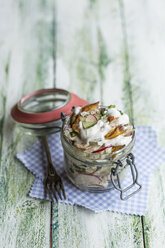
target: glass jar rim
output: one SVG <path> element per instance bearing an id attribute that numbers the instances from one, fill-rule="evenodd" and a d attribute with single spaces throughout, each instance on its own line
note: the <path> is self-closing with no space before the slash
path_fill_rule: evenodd
<path id="1" fill-rule="evenodd" d="M 27 106 L 29 103 L 30 102 L 36 101 L 37 103 L 36 99 L 37 98 L 51 95 L 52 94 L 60 94 L 61 98 L 63 96 L 67 97 L 64 99 L 55 99 L 54 97 L 54 100 L 59 101 L 59 100 L 63 102 L 63 103 L 53 107 L 52 109 L 48 109 L 43 112 L 50 112 L 58 109 L 61 108 L 68 103 L 71 97 L 71 93 L 63 89 L 51 88 L 47 89 L 43 89 L 32 92 L 24 96 L 18 101 L 17 106 L 20 111 L 31 114 L 39 114 L 39 112 L 34 111 L 32 108 L 27 110 Z M 52 102 L 52 99 L 48 100 L 50 101 L 51 100 Z M 39 105 L 40 103 L 40 102 L 38 103 Z"/>

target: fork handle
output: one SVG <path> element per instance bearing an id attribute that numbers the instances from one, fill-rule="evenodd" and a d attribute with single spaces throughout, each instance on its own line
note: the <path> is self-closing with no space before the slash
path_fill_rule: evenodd
<path id="1" fill-rule="evenodd" d="M 45 149 L 48 162 L 48 170 L 49 170 L 53 173 L 55 170 L 55 168 L 54 168 L 51 155 L 48 143 L 47 138 L 46 136 L 42 136 L 41 138 Z"/>

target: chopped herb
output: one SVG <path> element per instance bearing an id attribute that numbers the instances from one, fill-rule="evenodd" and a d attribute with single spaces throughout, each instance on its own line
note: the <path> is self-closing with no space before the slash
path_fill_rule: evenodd
<path id="1" fill-rule="evenodd" d="M 101 111 L 101 115 L 107 115 L 107 113 L 108 113 L 106 108 L 102 108 Z"/>
<path id="2" fill-rule="evenodd" d="M 77 135 L 76 132 L 72 131 L 73 132 L 70 132 L 71 137 L 75 137 Z"/>
<path id="3" fill-rule="evenodd" d="M 122 116 L 123 114 L 123 113 L 120 109 L 119 111 Z"/>
<path id="4" fill-rule="evenodd" d="M 109 105 L 108 108 L 115 108 L 117 106 L 115 105 Z"/>

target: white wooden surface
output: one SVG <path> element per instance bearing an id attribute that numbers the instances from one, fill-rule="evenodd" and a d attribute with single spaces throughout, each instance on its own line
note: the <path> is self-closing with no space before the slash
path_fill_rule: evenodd
<path id="1" fill-rule="evenodd" d="M 1 229 L 0 242 L 2 248 L 28 247 L 46 248 L 50 246 L 60 248 L 102 248 L 107 247 L 122 248 L 145 247 L 154 248 L 158 247 L 163 248 L 165 240 L 165 232 L 164 228 L 165 220 L 164 210 L 165 206 L 164 200 L 165 196 L 165 163 L 154 173 L 151 188 L 146 216 L 142 218 L 137 216 L 130 216 L 118 213 L 108 212 L 97 214 L 80 207 L 60 204 L 55 204 L 51 207 L 48 202 L 31 199 L 27 195 L 34 178 L 14 157 L 16 153 L 22 151 L 31 145 L 36 140 L 29 137 L 22 136 L 13 124 L 10 117 L 10 107 L 24 94 L 40 88 L 55 87 L 65 88 L 77 94 L 91 102 L 98 100 L 105 104 L 115 104 L 129 114 L 137 125 L 152 125 L 158 129 L 159 139 L 159 144 L 165 148 L 165 135 L 164 95 L 165 89 L 164 83 L 165 75 L 165 36 L 164 31 L 165 19 L 164 15 L 165 7 L 165 2 L 161 0 L 156 1 L 152 0 L 145 1 L 125 0 L 64 0 L 45 0 L 28 1 L 0 0 L 0 136 L 0 154 L 1 158 L 0 169 L 0 225 Z M 50 231 L 52 227 L 52 242 L 51 244 Z"/>

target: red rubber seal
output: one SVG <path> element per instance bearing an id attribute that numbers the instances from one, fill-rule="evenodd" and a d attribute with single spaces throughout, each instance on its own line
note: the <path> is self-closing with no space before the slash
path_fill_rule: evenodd
<path id="1" fill-rule="evenodd" d="M 30 124 L 39 124 L 46 123 L 54 121 L 61 119 L 61 112 L 63 112 L 67 115 L 69 115 L 73 106 L 77 107 L 78 106 L 83 106 L 89 103 L 87 101 L 82 99 L 75 94 L 74 93 L 70 93 L 70 98 L 69 102 L 65 105 L 55 110 L 47 112 L 41 113 L 30 113 L 22 111 L 19 107 L 18 104 L 14 105 L 12 109 L 11 110 L 11 115 L 14 120 L 21 123 Z M 29 94 L 21 98 L 20 103 L 22 104 L 30 98 L 39 94 L 44 93 L 44 91 L 50 92 L 56 90 L 54 89 L 44 89 Z M 64 91 L 61 89 L 57 89 L 57 91 L 62 92 Z"/>

